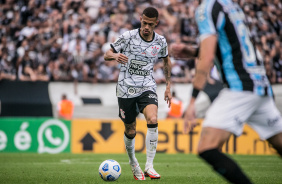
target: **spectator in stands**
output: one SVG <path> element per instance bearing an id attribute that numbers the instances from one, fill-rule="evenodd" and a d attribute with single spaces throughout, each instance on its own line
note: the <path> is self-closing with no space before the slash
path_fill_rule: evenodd
<path id="1" fill-rule="evenodd" d="M 45 66 L 43 64 L 39 64 L 37 68 L 36 68 L 34 72 L 36 76 L 36 80 L 39 81 L 49 81 L 49 76 L 46 71 Z"/>
<path id="2" fill-rule="evenodd" d="M 74 39 L 69 42 L 68 51 L 71 55 L 73 53 L 77 50 L 77 46 L 79 46 L 79 48 L 80 52 L 84 54 L 84 52 L 85 54 L 87 50 L 87 46 L 85 40 L 84 41 L 80 35 L 77 35 Z"/>
<path id="3" fill-rule="evenodd" d="M 70 53 L 72 54 L 71 61 L 72 65 L 71 66 L 71 74 L 74 80 L 77 81 L 83 81 L 83 76 L 84 76 L 83 72 L 84 64 L 84 58 L 85 52 L 83 51 L 81 51 L 81 46 L 78 41 L 76 44 L 76 48 L 75 48 L 74 52 Z"/>
<path id="4" fill-rule="evenodd" d="M 70 81 L 71 79 L 70 66 L 66 60 L 66 56 L 62 54 L 61 54 L 58 59 L 55 63 L 50 65 L 50 73 L 51 73 L 54 80 L 65 81 Z"/>
<path id="5" fill-rule="evenodd" d="M 112 39 L 113 40 L 115 41 L 118 37 L 120 35 L 119 31 L 120 29 L 118 25 L 116 24 L 118 23 L 112 23 L 111 26 L 111 30 L 109 32 L 108 36 L 107 41 L 112 43 Z"/>
<path id="6" fill-rule="evenodd" d="M 185 63 L 184 65 L 181 61 L 177 60 L 174 60 L 173 64 L 172 62 L 171 80 L 174 83 L 187 83 L 191 82 L 192 78 L 192 73 L 190 72 L 188 67 L 185 67 Z"/>
<path id="7" fill-rule="evenodd" d="M 282 49 L 282 45 L 278 38 L 276 39 L 274 43 L 273 47 L 270 54 L 270 58 L 272 58 L 272 62 L 271 69 L 274 70 L 275 76 L 276 79 L 274 83 L 282 83 L 282 52 L 281 54 Z"/>
<path id="8" fill-rule="evenodd" d="M 74 106 L 72 101 L 67 99 L 67 95 L 65 94 L 63 94 L 60 102 L 58 103 L 57 108 L 58 118 L 66 119 L 67 120 L 71 120 L 73 116 Z"/>
<path id="9" fill-rule="evenodd" d="M 28 41 L 26 40 L 21 40 L 23 41 L 19 42 L 20 45 L 17 49 L 17 53 L 16 53 L 19 59 L 23 57 L 25 53 L 28 49 L 29 48 L 28 43 Z"/>
<path id="10" fill-rule="evenodd" d="M 276 82 L 276 73 L 274 69 L 273 68 L 273 64 L 271 60 L 270 61 L 270 57 L 269 55 L 265 55 L 264 59 L 264 63 L 266 71 L 266 74 L 269 80 L 272 84 Z"/>
<path id="11" fill-rule="evenodd" d="M 97 73 L 98 75 L 98 70 L 95 63 L 93 62 L 92 62 L 87 65 L 85 65 L 84 70 L 84 81 L 93 83 L 97 83 L 98 82 Z"/>
<path id="12" fill-rule="evenodd" d="M 22 36 L 26 38 L 26 39 L 30 39 L 37 33 L 37 29 L 32 25 L 34 24 L 32 20 L 29 19 L 27 22 L 27 23 L 26 27 L 23 28 L 20 33 L 21 35 Z"/>
<path id="13" fill-rule="evenodd" d="M 100 65 L 98 72 L 99 70 L 98 77 L 98 81 L 101 82 L 107 83 L 108 82 L 117 82 L 119 73 L 117 66 L 118 68 L 118 64 L 117 62 L 105 61 L 104 62 L 101 66 Z"/>
<path id="14" fill-rule="evenodd" d="M 10 81 L 16 80 L 16 70 L 12 63 L 11 58 L 7 53 L 1 53 L 2 57 L 1 59 L 0 57 L 0 81 L 3 80 L 12 80 Z"/>
<path id="15" fill-rule="evenodd" d="M 36 75 L 34 71 L 35 64 L 31 58 L 30 59 L 29 52 L 25 52 L 24 56 L 18 61 L 19 66 L 18 69 L 18 77 L 20 81 L 36 81 L 37 79 Z"/>
<path id="16" fill-rule="evenodd" d="M 53 72 L 60 70 L 55 64 L 60 54 L 64 54 L 71 55 L 76 49 L 77 42 L 80 42 L 81 51 L 88 63 L 96 63 L 96 68 L 101 68 L 106 71 L 105 63 L 101 57 L 108 46 L 117 35 L 121 34 L 125 31 L 140 27 L 139 17 L 146 6 L 154 6 L 158 8 L 160 22 L 155 31 L 160 34 L 165 36 L 168 44 L 182 42 L 197 45 L 197 31 L 194 12 L 200 1 L 190 0 L 181 1 L 171 0 L 154 0 L 148 1 L 140 0 L 136 1 L 132 0 L 122 1 L 82 0 L 58 0 L 54 1 L 30 0 L 8 1 L 0 1 L 0 49 L 4 48 L 8 50 L 8 57 L 15 66 L 17 73 L 26 52 L 29 52 L 29 56 L 32 62 L 44 64 L 50 77 L 49 80 L 60 81 L 75 80 L 67 74 L 72 69 L 70 57 L 65 57 L 66 62 L 62 70 L 66 75 L 63 77 L 53 76 Z M 261 52 L 270 53 L 269 57 L 276 74 L 276 79 L 275 83 L 282 83 L 281 60 L 281 56 L 280 52 L 282 35 L 282 3 L 278 0 L 246 0 L 242 1 L 236 0 L 245 12 L 250 28 L 251 34 L 258 46 L 261 44 Z M 191 70 L 192 62 L 185 59 L 175 70 L 180 71 L 184 74 Z M 106 75 L 102 75 L 98 82 L 109 81 Z M 87 77 L 83 77 L 80 81 L 88 81 Z M 32 71 L 36 71 L 37 67 L 32 67 Z M 180 80 L 174 82 L 183 82 L 183 78 Z"/>

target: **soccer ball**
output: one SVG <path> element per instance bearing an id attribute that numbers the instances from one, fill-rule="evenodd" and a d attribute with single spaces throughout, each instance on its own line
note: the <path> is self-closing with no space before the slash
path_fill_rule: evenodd
<path id="1" fill-rule="evenodd" d="M 110 160 L 104 160 L 106 161 L 102 162 L 99 168 L 99 174 L 102 179 L 106 181 L 114 181 L 118 179 L 120 177 L 121 173 L 121 168 L 118 162 L 114 160 L 108 159 Z"/>

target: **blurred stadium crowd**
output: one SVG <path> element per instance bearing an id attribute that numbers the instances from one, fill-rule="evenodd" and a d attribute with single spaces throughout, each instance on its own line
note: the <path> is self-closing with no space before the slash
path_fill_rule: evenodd
<path id="1" fill-rule="evenodd" d="M 110 43 L 114 42 L 120 34 L 128 30 L 140 27 L 139 17 L 146 6 L 153 6 L 158 8 L 160 22 L 154 31 L 166 37 L 168 44 L 184 42 L 196 46 L 198 41 L 197 36 L 198 32 L 193 14 L 200 1 L 195 0 L 84 0 L 0 0 L 0 79 L 28 81 L 76 81 L 98 83 L 117 81 L 119 70 L 119 64 L 115 62 L 104 61 L 103 56 L 106 50 L 110 48 Z M 262 52 L 268 75 L 272 83 L 282 83 L 282 4 L 280 0 L 237 0 L 246 14 L 252 36 L 258 49 Z M 172 82 L 191 82 L 194 71 L 194 58 L 173 58 L 173 53 L 169 51 L 172 59 Z M 153 74 L 158 84 L 165 81 L 162 62 L 157 62 Z"/>

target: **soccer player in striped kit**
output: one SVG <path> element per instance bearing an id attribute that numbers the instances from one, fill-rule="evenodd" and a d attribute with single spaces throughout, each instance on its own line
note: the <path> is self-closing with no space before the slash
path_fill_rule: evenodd
<path id="1" fill-rule="evenodd" d="M 192 96 L 184 117 L 184 123 L 186 131 L 190 130 L 196 125 L 195 116 L 195 101 L 199 91 L 203 89 L 208 75 L 213 64 L 213 60 L 216 56 L 220 63 L 223 81 L 227 87 L 221 91 L 219 95 L 208 110 L 203 125 L 202 132 L 198 147 L 199 156 L 212 166 L 214 170 L 220 174 L 231 183 L 236 183 L 240 184 L 251 183 L 251 181 L 243 172 L 234 161 L 219 151 L 219 149 L 228 139 L 232 133 L 239 137 L 242 133 L 245 122 L 249 125 L 259 134 L 261 139 L 267 140 L 277 151 L 280 156 L 282 156 L 282 118 L 274 102 L 272 89 L 266 74 L 262 58 L 259 52 L 255 47 L 250 36 L 245 20 L 245 16 L 239 5 L 229 0 L 204 0 L 196 11 L 196 19 L 200 35 L 200 52 L 199 61 L 196 66 L 196 74 L 193 83 L 193 89 Z"/>

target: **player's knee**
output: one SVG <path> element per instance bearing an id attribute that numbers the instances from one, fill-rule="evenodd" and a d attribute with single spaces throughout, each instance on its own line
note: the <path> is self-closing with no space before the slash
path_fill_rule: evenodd
<path id="1" fill-rule="evenodd" d="M 197 153 L 200 154 L 206 151 L 214 149 L 218 149 L 221 150 L 221 147 L 219 143 L 215 141 L 211 142 L 209 141 L 201 140 L 199 143 L 197 150 Z"/>
<path id="2" fill-rule="evenodd" d="M 199 144 L 197 150 L 198 155 L 199 154 L 203 153 L 203 152 L 208 150 L 209 149 L 205 148 Z"/>
<path id="3" fill-rule="evenodd" d="M 134 138 L 136 135 L 136 130 L 126 130 L 125 133 L 128 138 Z"/>
<path id="4" fill-rule="evenodd" d="M 153 117 L 148 118 L 147 123 L 150 124 L 157 124 L 157 117 L 155 116 L 151 116 Z"/>

